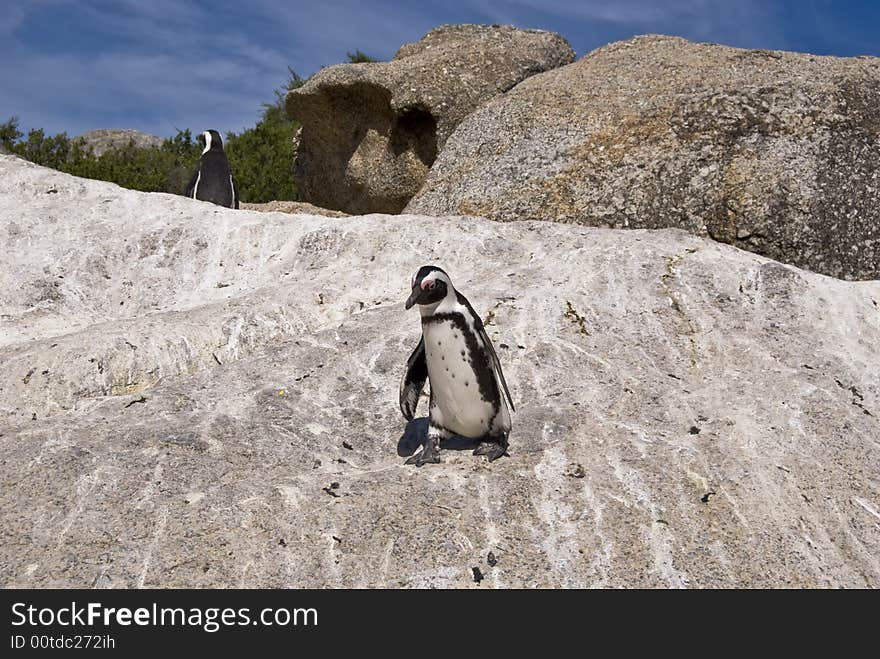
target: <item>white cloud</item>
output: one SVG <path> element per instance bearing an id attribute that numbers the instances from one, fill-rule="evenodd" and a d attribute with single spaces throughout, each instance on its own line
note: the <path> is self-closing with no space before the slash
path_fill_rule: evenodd
<path id="1" fill-rule="evenodd" d="M 24 128 L 43 127 L 48 131 L 76 134 L 92 128 L 107 127 L 135 128 L 169 137 L 177 128 L 237 130 L 254 124 L 262 101 L 272 100 L 272 90 L 283 82 L 289 60 L 284 53 L 260 41 L 259 35 L 249 35 L 237 30 L 234 22 L 219 25 L 205 10 L 175 2 L 105 2 L 94 0 L 77 3 L 75 21 L 70 30 L 87 29 L 105 37 L 104 45 L 74 48 L 67 53 L 57 53 L 64 44 L 53 44 L 50 53 L 13 37 L 26 18 L 24 14 L 5 20 L 12 38 L 0 45 L 0 73 L 4 90 L 0 97 L 0 116 L 18 115 Z"/>
<path id="2" fill-rule="evenodd" d="M 0 15 L 0 121 L 14 113 L 26 125 L 73 133 L 97 127 L 130 127 L 169 136 L 177 126 L 199 130 L 209 125 L 220 130 L 239 130 L 254 123 L 262 101 L 272 101 L 272 90 L 284 83 L 288 64 L 306 77 L 320 66 L 343 61 L 346 52 L 360 49 L 378 58 L 390 58 L 403 43 L 413 41 L 441 23 L 492 22 L 553 29 L 567 37 L 580 55 L 606 41 L 651 31 L 751 47 L 784 47 L 784 38 L 765 3 L 758 0 L 671 0 L 662 3 L 649 0 L 579 0 L 437 0 L 432 3 L 341 0 L 290 3 L 284 0 L 253 0 L 247 3 L 217 0 L 210 5 L 178 0 L 34 0 L 6 7 Z M 67 37 L 51 44 L 38 43 L 20 38 L 27 20 L 69 21 Z M 79 30 L 89 37 L 77 40 Z"/>

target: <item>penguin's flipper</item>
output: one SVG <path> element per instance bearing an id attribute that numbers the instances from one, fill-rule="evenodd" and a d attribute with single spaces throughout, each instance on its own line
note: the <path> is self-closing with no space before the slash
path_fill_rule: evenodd
<path id="1" fill-rule="evenodd" d="M 232 206 L 233 209 L 239 209 L 239 198 L 237 186 L 233 175 L 231 171 L 229 175 L 233 201 Z"/>
<path id="2" fill-rule="evenodd" d="M 184 192 L 184 196 L 191 198 L 193 198 L 194 189 L 199 178 L 199 166 L 197 166 Z"/>
<path id="3" fill-rule="evenodd" d="M 399 406 L 404 417 L 409 421 L 414 418 L 420 395 L 428 376 L 427 364 L 423 337 L 421 338 L 417 346 L 409 357 L 406 370 L 400 384 L 399 397 Z"/>
<path id="4" fill-rule="evenodd" d="M 502 371 L 500 361 L 488 336 L 488 335 L 480 322 L 479 333 L 490 357 L 494 371 L 503 388 L 504 392 L 509 403 L 512 411 L 516 411 L 506 382 Z"/>
<path id="5" fill-rule="evenodd" d="M 491 364 L 497 380 L 500 382 L 512 411 L 516 411 L 507 385 L 502 371 L 500 361 L 498 358 L 493 345 L 486 332 L 482 321 L 469 302 L 460 292 L 456 291 L 458 302 L 468 308 L 473 319 L 475 329 L 483 343 L 490 358 Z"/>

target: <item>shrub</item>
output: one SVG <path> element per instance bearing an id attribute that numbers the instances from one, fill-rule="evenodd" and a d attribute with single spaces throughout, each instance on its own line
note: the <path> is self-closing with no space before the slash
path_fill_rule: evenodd
<path id="1" fill-rule="evenodd" d="M 182 194 L 197 164 L 201 149 L 189 129 L 178 131 L 174 138 L 166 139 L 159 147 L 136 147 L 132 140 L 126 146 L 109 149 L 97 157 L 83 140 L 69 138 L 65 132 L 48 137 L 42 129 L 30 130 L 25 138 L 19 127 L 17 116 L 0 125 L 0 147 L 35 163 L 82 177 L 108 181 L 133 190 Z M 265 202 L 275 200 L 298 200 L 298 194 L 292 179 L 293 159 L 293 137 L 300 125 L 288 117 L 284 108 L 286 93 L 306 82 L 288 66 L 288 80 L 278 89 L 274 90 L 275 102 L 263 104 L 261 116 L 255 126 L 238 133 L 227 133 L 225 148 L 237 183 L 240 199 L 245 202 Z M 368 62 L 377 61 L 359 50 L 347 53 L 348 62 Z"/>

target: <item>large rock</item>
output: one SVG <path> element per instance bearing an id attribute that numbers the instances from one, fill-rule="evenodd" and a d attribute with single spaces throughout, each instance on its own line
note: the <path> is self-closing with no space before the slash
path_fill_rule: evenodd
<path id="1" fill-rule="evenodd" d="M 680 231 L 616 231 L 540 222 L 502 224 L 478 219 L 387 216 L 332 218 L 235 211 L 171 195 L 138 193 L 0 156 L 0 240 L 8 247 L 0 265 L 0 454 L 0 586 L 315 586 L 880 586 L 880 382 L 880 282 L 846 282 L 822 277 Z M 443 463 L 418 469 L 401 464 L 424 420 L 406 428 L 396 404 L 398 378 L 419 333 L 418 314 L 402 310 L 410 276 L 419 264 L 441 261 L 486 319 L 517 405 L 510 457 L 489 464 L 466 451 L 444 450 Z M 473 566 L 487 577 L 474 584 Z"/>
<path id="2" fill-rule="evenodd" d="M 880 59 L 821 57 L 787 52 L 745 50 L 648 35 L 600 48 L 576 63 L 530 79 L 472 114 L 458 127 L 434 165 L 421 192 L 407 205 L 406 212 L 438 215 L 463 213 L 501 220 L 536 219 L 621 228 L 678 227 L 817 272 L 848 279 L 880 279 L 880 91 Z"/>
<path id="3" fill-rule="evenodd" d="M 84 133 L 77 137 L 85 143 L 85 145 L 92 148 L 94 155 L 99 156 L 111 149 L 125 148 L 131 144 L 138 148 L 159 147 L 162 143 L 164 138 L 132 129 L 96 129 Z"/>
<path id="4" fill-rule="evenodd" d="M 430 167 L 452 130 L 466 115 L 487 100 L 507 90 L 528 76 L 566 64 L 575 58 L 568 41 L 553 33 L 502 26 L 459 25 L 436 28 L 416 43 L 404 45 L 390 62 L 333 65 L 320 71 L 301 88 L 291 91 L 287 98 L 288 112 L 303 124 L 296 146 L 294 177 L 303 199 L 315 204 L 352 213 L 379 212 L 398 213 L 421 186 Z"/>

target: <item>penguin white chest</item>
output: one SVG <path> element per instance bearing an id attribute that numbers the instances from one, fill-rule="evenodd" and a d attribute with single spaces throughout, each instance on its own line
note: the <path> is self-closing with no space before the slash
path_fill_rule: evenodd
<path id="1" fill-rule="evenodd" d="M 462 328 L 453 321 L 443 321 L 423 324 L 427 367 L 432 395 L 431 420 L 457 434 L 468 437 L 480 437 L 487 433 L 495 413 L 494 404 L 482 398 L 472 362 L 471 348 Z"/>

